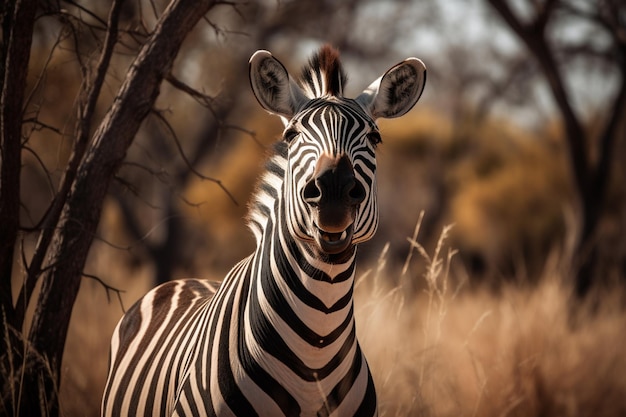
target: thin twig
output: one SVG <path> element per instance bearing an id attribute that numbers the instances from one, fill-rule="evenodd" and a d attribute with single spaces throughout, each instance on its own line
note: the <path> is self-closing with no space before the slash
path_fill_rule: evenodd
<path id="1" fill-rule="evenodd" d="M 28 146 L 23 146 L 22 149 L 31 154 L 36 160 L 41 167 L 46 177 L 52 196 L 54 196 L 55 189 L 52 177 L 49 172 L 46 168 L 45 164 L 37 152 L 36 152 Z M 40 220 L 40 224 L 43 219 Z"/>
<path id="2" fill-rule="evenodd" d="M 215 98 L 211 96 L 197 90 L 175 77 L 170 71 L 165 77 L 165 78 L 172 86 L 181 91 L 189 95 L 201 105 L 211 109 L 211 105 L 215 102 Z"/>
<path id="3" fill-rule="evenodd" d="M 206 180 L 214 183 L 220 187 L 231 200 L 235 205 L 239 205 L 237 201 L 234 196 L 224 185 L 221 180 L 206 176 L 195 169 L 189 161 L 185 154 L 181 144 L 175 131 L 167 119 L 159 112 L 153 109 L 152 113 L 162 122 L 170 134 L 174 142 L 181 157 L 190 171 L 194 173 L 198 177 L 203 180 Z"/>
<path id="4" fill-rule="evenodd" d="M 107 22 L 91 11 L 82 5 L 75 2 L 76 1 L 70 0 L 63 0 L 64 2 L 72 5 L 80 10 L 84 12 L 95 20 L 99 22 L 103 27 L 107 27 Z"/>
<path id="5" fill-rule="evenodd" d="M 25 112 L 29 105 L 36 92 L 39 88 L 44 78 L 44 75 L 50 63 L 55 50 L 65 38 L 67 36 L 63 36 L 63 30 L 61 30 L 58 35 L 53 44 L 42 68 L 41 72 L 37 78 L 35 84 L 31 90 L 30 93 L 26 99 L 24 104 L 23 111 Z M 27 120 L 24 120 L 23 123 L 27 123 Z"/>
<path id="6" fill-rule="evenodd" d="M 120 184 L 132 194 L 136 197 L 142 202 L 152 209 L 159 209 L 159 206 L 149 201 L 142 197 L 137 187 L 132 183 L 124 178 L 119 176 L 120 175 L 115 175 L 113 179 Z"/>
<path id="7" fill-rule="evenodd" d="M 138 169 L 147 173 L 151 176 L 157 178 L 160 182 L 164 184 L 168 184 L 168 182 L 170 175 L 168 171 L 162 168 L 158 170 L 153 169 L 145 165 L 138 162 L 132 161 L 123 161 L 120 166 L 126 166 Z"/>
<path id="8" fill-rule="evenodd" d="M 242 127 L 240 126 L 228 124 L 220 124 L 220 128 L 222 129 L 226 129 L 238 131 L 243 133 L 247 135 L 262 149 L 267 149 L 267 146 L 266 146 L 259 140 L 257 135 L 256 132 Z"/>
<path id="9" fill-rule="evenodd" d="M 76 127 L 76 140 L 74 144 L 73 151 L 63 176 L 59 189 L 45 218 L 42 222 L 42 231 L 29 266 L 25 284 L 20 291 L 26 292 L 17 298 L 16 315 L 19 324 L 23 322 L 26 308 L 42 270 L 43 263 L 54 234 L 55 226 L 59 220 L 71 188 L 77 175 L 78 169 L 88 145 L 92 118 L 110 62 L 117 39 L 117 29 L 122 0 L 114 0 L 110 10 L 108 24 L 105 41 L 93 80 L 84 79 L 81 88 L 81 99 L 79 103 L 79 116 Z M 79 57 L 78 41 L 74 32 L 76 54 L 85 75 L 86 71 Z"/>
<path id="10" fill-rule="evenodd" d="M 107 302 L 111 301 L 109 293 L 111 292 L 115 293 L 118 299 L 121 308 L 124 313 L 126 313 L 126 309 L 124 308 L 123 301 L 120 295 L 126 291 L 110 286 L 103 280 L 97 276 L 89 274 L 83 272 L 81 276 L 94 280 L 104 287 L 106 292 Z"/>

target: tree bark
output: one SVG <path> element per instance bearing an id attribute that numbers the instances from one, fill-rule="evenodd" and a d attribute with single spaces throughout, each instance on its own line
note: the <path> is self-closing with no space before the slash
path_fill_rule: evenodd
<path id="1" fill-rule="evenodd" d="M 3 18 L 1 55 L 0 138 L 0 366 L 2 370 L 0 374 L 0 410 L 9 414 L 15 414 L 17 409 L 14 399 L 19 385 L 19 372 L 15 372 L 16 364 L 23 363 L 23 338 L 19 337 L 22 329 L 21 323 L 16 318 L 12 295 L 12 279 L 14 254 L 19 230 L 20 187 L 22 124 L 22 112 L 34 22 L 36 0 L 19 0 L 15 2 L 6 2 L 0 8 Z"/>
<path id="2" fill-rule="evenodd" d="M 77 174 L 78 168 L 88 147 L 93 115 L 110 62 L 117 39 L 118 33 L 118 20 L 124 0 L 115 0 L 112 5 L 109 14 L 107 31 L 100 57 L 93 79 L 86 77 L 82 80 L 77 122 L 75 131 L 75 139 L 71 154 L 58 190 L 41 223 L 41 229 L 34 253 L 28 268 L 25 280 L 16 303 L 16 320 L 20 323 L 24 321 L 24 316 L 36 284 L 40 276 L 43 262 L 54 235 L 55 227 L 58 223 L 64 206 Z"/>
<path id="3" fill-rule="evenodd" d="M 19 373 L 14 371 L 14 364 L 21 364 L 23 360 L 23 340 L 20 336 L 21 324 L 16 319 L 12 296 L 12 280 L 14 253 L 19 231 L 22 111 L 32 38 L 36 5 L 36 0 L 19 0 L 6 2 L 0 8 L 3 14 L 1 56 L 0 137 L 0 368 L 0 402 L 7 413 L 15 413 L 14 400 Z"/>
<path id="4" fill-rule="evenodd" d="M 80 166 L 54 235 L 47 260 L 47 266 L 42 276 L 42 286 L 29 337 L 31 347 L 23 396 L 31 400 L 22 402 L 21 415 L 41 415 L 40 407 L 33 399 L 38 398 L 39 386 L 43 380 L 44 392 L 52 395 L 47 401 L 49 415 L 57 415 L 59 410 L 56 390 L 59 385 L 63 350 L 72 309 L 81 282 L 82 272 L 93 238 L 96 233 L 101 211 L 110 181 L 119 167 L 142 122 L 150 111 L 158 95 L 161 82 L 170 69 L 185 37 L 198 21 L 214 5 L 215 1 L 203 1 L 175 0 L 165 10 L 154 31 L 134 62 L 112 105 L 94 135 L 93 144 Z"/>
<path id="5" fill-rule="evenodd" d="M 4 41 L 2 47 L 2 91 L 0 106 L 1 146 L 0 151 L 1 165 L 0 180 L 0 306 L 4 315 L 0 329 L 6 324 L 17 327 L 14 316 L 11 286 L 12 268 L 15 248 L 19 227 L 20 187 L 22 110 L 30 53 L 36 5 L 36 0 L 18 0 L 14 5 L 11 1 L 4 5 L 4 18 L 2 25 Z"/>
<path id="6" fill-rule="evenodd" d="M 574 289 L 579 298 L 585 296 L 592 286 L 597 265 L 597 232 L 605 203 L 607 186 L 609 182 L 610 167 L 614 158 L 613 151 L 618 120 L 626 104 L 626 48 L 622 37 L 617 34 L 620 29 L 609 26 L 609 30 L 616 31 L 613 35 L 616 47 L 621 55 L 617 60 L 622 80 L 603 133 L 599 141 L 597 161 L 593 161 L 588 152 L 588 136 L 573 108 L 564 83 L 564 78 L 559 71 L 555 56 L 547 41 L 545 29 L 558 4 L 556 0 L 548 0 L 536 9 L 537 13 L 533 22 L 525 23 L 516 15 L 505 0 L 488 0 L 494 9 L 498 12 L 505 22 L 520 39 L 537 61 L 547 81 L 558 109 L 562 115 L 572 172 L 574 189 L 577 197 L 580 214 L 580 232 L 573 256 Z"/>

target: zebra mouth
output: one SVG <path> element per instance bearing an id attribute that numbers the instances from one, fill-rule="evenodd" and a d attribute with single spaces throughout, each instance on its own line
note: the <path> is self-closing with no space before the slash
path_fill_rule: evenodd
<path id="1" fill-rule="evenodd" d="M 353 230 L 353 223 L 348 228 L 340 232 L 332 232 L 326 231 L 316 225 L 317 233 L 316 240 L 322 252 L 329 254 L 337 254 L 346 250 L 352 242 Z"/>

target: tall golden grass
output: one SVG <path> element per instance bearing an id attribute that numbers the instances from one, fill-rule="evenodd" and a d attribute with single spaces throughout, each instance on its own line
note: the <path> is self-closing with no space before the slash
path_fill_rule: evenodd
<path id="1" fill-rule="evenodd" d="M 616 291 L 593 309 L 572 302 L 569 287 L 558 272 L 547 270 L 537 285 L 530 287 L 515 285 L 504 286 L 497 292 L 484 289 L 469 289 L 459 277 L 464 275 L 450 266 L 455 253 L 446 243 L 449 227 L 444 229 L 435 248 L 427 250 L 418 243 L 419 225 L 410 239 L 412 250 L 403 265 L 388 264 L 386 250 L 367 267 L 361 269 L 355 288 L 355 302 L 358 335 L 373 372 L 379 398 L 379 413 L 382 417 L 421 416 L 624 416 L 626 412 L 626 314 L 620 303 L 624 292 Z M 113 327 L 123 312 L 113 296 L 108 304 L 105 292 L 97 282 L 86 280 L 76 305 L 66 349 L 61 390 L 62 408 L 64 416 L 97 416 L 107 368 L 109 340 Z M 123 296 L 126 307 L 148 289 L 149 271 L 143 272 L 132 281 L 122 275 L 121 270 L 113 272 L 128 291 Z M 111 259 L 105 255 L 96 262 L 103 268 L 111 268 Z M 423 276 L 411 271 L 416 269 L 425 270 Z M 415 287 L 423 288 L 422 292 L 415 294 Z"/>
<path id="2" fill-rule="evenodd" d="M 498 291 L 461 289 L 462 280 L 451 277 L 450 266 L 454 251 L 446 248 L 445 242 L 449 229 L 445 227 L 431 255 L 412 238 L 412 246 L 426 266 L 424 275 L 416 277 L 407 273 L 408 258 L 398 284 L 389 285 L 389 266 L 385 266 L 385 252 L 375 266 L 358 282 L 356 294 L 356 310 L 359 339 L 368 358 L 377 386 L 382 416 L 626 416 L 626 311 L 621 307 L 623 292 L 607 295 L 599 305 L 576 304 L 570 296 L 570 288 L 557 271 L 547 271 L 538 285 L 526 288 L 510 285 Z M 406 285 L 409 279 L 422 279 L 424 291 L 417 295 L 406 291 L 416 285 Z"/>

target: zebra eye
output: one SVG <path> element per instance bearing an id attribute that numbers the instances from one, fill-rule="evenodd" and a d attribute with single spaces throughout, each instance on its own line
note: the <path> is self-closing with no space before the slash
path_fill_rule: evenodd
<path id="1" fill-rule="evenodd" d="M 366 135 L 371 144 L 375 147 L 382 142 L 382 139 L 378 131 L 372 131 Z"/>
<path id="2" fill-rule="evenodd" d="M 283 139 L 288 143 L 290 143 L 299 133 L 296 129 L 292 128 L 291 128 L 287 130 L 286 130 L 283 135 Z"/>

